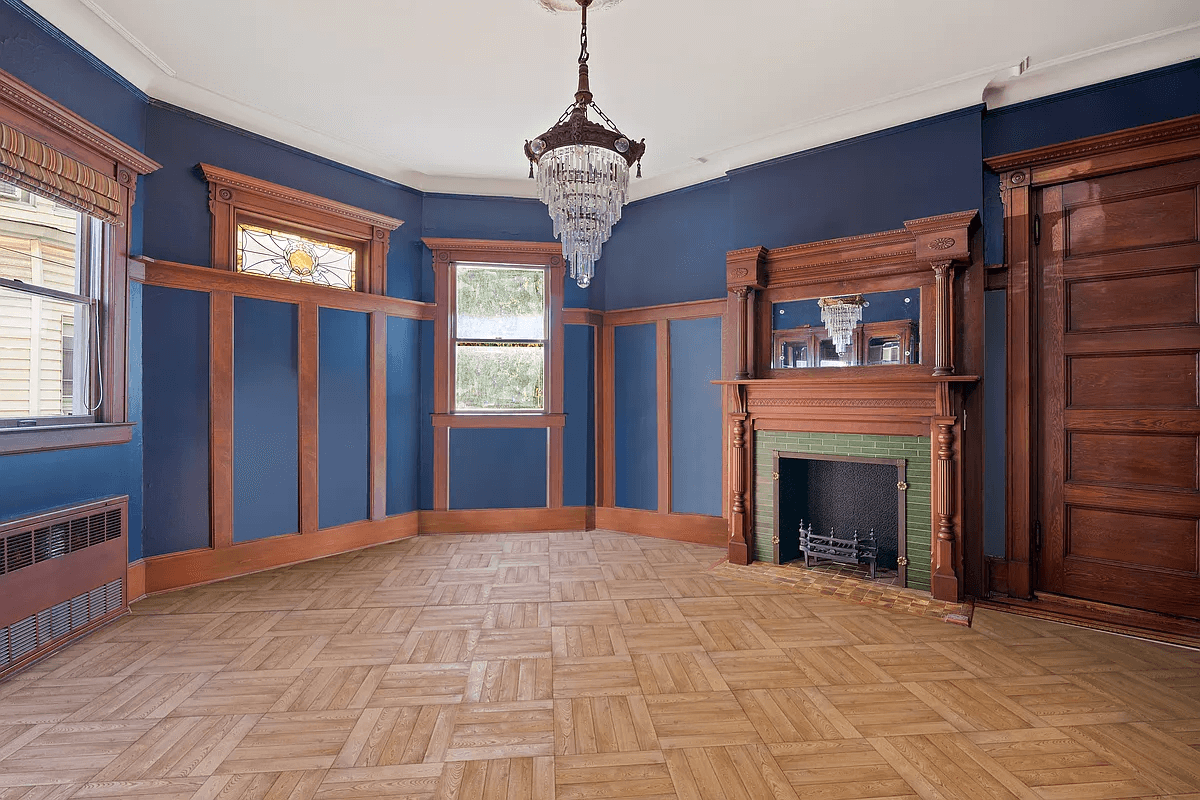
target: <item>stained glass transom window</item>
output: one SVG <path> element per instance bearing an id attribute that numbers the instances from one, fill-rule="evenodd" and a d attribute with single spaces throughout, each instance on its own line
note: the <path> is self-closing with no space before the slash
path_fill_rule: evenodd
<path id="1" fill-rule="evenodd" d="M 357 253 L 353 248 L 312 239 L 256 225 L 238 224 L 237 229 L 237 243 L 236 260 L 237 271 L 262 275 L 298 282 L 354 290 Z"/>
<path id="2" fill-rule="evenodd" d="M 516 267 L 458 264 L 455 276 L 455 409 L 459 411 L 485 411 L 498 410 L 539 411 L 544 409 L 546 322 L 545 270 Z"/>

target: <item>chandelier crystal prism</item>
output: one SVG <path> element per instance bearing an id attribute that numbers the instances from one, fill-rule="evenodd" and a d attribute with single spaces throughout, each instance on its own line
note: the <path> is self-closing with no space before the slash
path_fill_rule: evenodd
<path id="1" fill-rule="evenodd" d="M 575 0 L 582 9 L 581 48 L 579 59 L 579 81 L 575 99 L 552 128 L 534 139 L 526 141 L 524 151 L 530 163 L 530 178 L 536 177 L 539 199 L 547 205 L 554 225 L 554 236 L 562 241 L 564 255 L 570 266 L 570 274 L 581 287 L 588 287 L 595 273 L 595 264 L 626 202 L 630 168 L 637 162 L 639 178 L 641 171 L 640 162 L 645 149 L 644 140 L 635 142 L 623 134 L 593 101 L 588 74 L 587 10 L 594 0 Z M 609 127 L 587 119 L 590 107 Z"/>
<path id="2" fill-rule="evenodd" d="M 822 320 L 839 356 L 845 355 L 850 346 L 854 328 L 861 320 L 866 302 L 860 293 L 859 295 L 820 298 L 818 302 Z"/>

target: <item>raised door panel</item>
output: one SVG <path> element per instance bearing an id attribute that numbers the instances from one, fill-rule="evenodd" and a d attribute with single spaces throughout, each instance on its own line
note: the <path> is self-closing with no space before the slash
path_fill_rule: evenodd
<path id="1" fill-rule="evenodd" d="M 1200 334 L 1196 260 L 1200 161 L 1045 188 L 1038 201 L 1044 235 L 1038 252 L 1041 271 L 1041 431 L 1043 548 L 1038 581 L 1043 590 L 1155 611 L 1200 617 L 1200 493 L 1197 434 L 1200 430 Z"/>

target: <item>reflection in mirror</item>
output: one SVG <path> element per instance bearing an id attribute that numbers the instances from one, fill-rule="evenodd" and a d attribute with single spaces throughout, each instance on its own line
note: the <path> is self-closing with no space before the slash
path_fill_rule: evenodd
<path id="1" fill-rule="evenodd" d="M 919 364 L 920 288 L 915 289 L 808 299 L 774 303 L 772 309 L 772 367 L 777 369 L 874 365 Z"/>

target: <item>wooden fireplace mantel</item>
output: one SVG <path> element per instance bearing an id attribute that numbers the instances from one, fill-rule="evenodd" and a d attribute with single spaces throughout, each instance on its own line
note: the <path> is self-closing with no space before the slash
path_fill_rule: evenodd
<path id="1" fill-rule="evenodd" d="M 727 255 L 726 378 L 715 382 L 723 387 L 730 429 L 730 562 L 748 564 L 752 551 L 753 435 L 756 430 L 774 430 L 929 437 L 931 441 L 933 534 L 931 560 L 931 589 L 937 599 L 958 600 L 964 593 L 964 521 L 976 519 L 966 504 L 965 481 L 974 488 L 982 475 L 964 474 L 964 443 L 971 450 L 968 468 L 975 470 L 977 430 L 965 441 L 967 397 L 980 380 L 976 374 L 958 374 L 958 368 L 981 370 L 981 348 L 975 344 L 982 329 L 982 269 L 976 210 L 905 222 L 904 229 L 769 250 L 761 247 L 732 251 Z M 878 291 L 919 288 L 921 296 L 920 364 L 782 370 L 771 368 L 771 318 L 773 302 Z"/>

